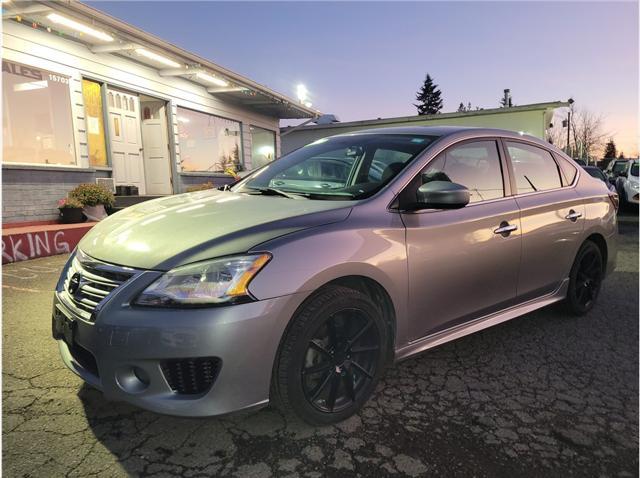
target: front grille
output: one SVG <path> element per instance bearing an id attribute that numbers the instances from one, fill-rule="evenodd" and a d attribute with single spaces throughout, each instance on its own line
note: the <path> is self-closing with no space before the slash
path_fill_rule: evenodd
<path id="1" fill-rule="evenodd" d="M 180 394 L 191 395 L 202 394 L 208 391 L 212 386 L 218 375 L 221 365 L 221 360 L 216 357 L 202 357 L 198 358 L 175 359 L 161 361 L 161 368 L 167 382 L 173 391 Z"/>
<path id="2" fill-rule="evenodd" d="M 94 320 L 93 313 L 100 303 L 111 293 L 135 274 L 134 269 L 107 264 L 89 257 L 78 250 L 67 272 L 61 294 L 63 301 L 76 315 L 90 322 Z"/>

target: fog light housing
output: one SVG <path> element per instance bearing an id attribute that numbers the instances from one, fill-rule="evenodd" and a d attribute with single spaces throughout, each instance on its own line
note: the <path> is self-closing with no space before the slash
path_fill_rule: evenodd
<path id="1" fill-rule="evenodd" d="M 148 387 L 150 383 L 150 378 L 146 371 L 139 367 L 135 366 L 126 366 L 119 369 L 116 373 L 116 382 L 121 389 L 126 392 L 132 394 L 138 394 L 144 392 Z"/>

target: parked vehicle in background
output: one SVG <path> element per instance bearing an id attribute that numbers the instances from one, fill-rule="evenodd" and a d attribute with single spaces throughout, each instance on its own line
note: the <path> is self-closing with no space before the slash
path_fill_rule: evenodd
<path id="1" fill-rule="evenodd" d="M 581 166 L 586 166 L 587 164 L 584 160 L 580 159 L 574 159 L 575 163 L 576 163 Z"/>
<path id="2" fill-rule="evenodd" d="M 630 204 L 639 204 L 639 180 L 638 176 L 639 162 L 638 160 L 628 162 L 626 170 L 618 175 L 616 182 L 616 188 L 620 197 L 621 203 L 625 205 Z"/>
<path id="3" fill-rule="evenodd" d="M 609 190 L 612 192 L 616 192 L 615 186 L 609 182 L 606 176 L 603 171 L 599 168 L 594 166 L 583 166 L 583 169 L 591 176 L 604 182 Z"/>
<path id="4" fill-rule="evenodd" d="M 376 129 L 320 139 L 258 169 L 225 192 L 213 189 L 144 202 L 121 211 L 100 222 L 83 238 L 63 269 L 53 297 L 53 333 L 66 366 L 109 397 L 158 412 L 186 416 L 217 415 L 271 403 L 314 424 L 325 425 L 343 420 L 362 408 L 390 363 L 560 301 L 569 313 L 583 315 L 595 305 L 604 277 L 616 267 L 617 198 L 558 149 L 539 139 L 503 130 L 453 127 L 409 127 Z"/>
<path id="5" fill-rule="evenodd" d="M 607 166 L 604 171 L 607 178 L 612 184 L 615 184 L 618 176 L 626 171 L 631 161 L 627 159 L 617 159 L 611 161 Z"/>

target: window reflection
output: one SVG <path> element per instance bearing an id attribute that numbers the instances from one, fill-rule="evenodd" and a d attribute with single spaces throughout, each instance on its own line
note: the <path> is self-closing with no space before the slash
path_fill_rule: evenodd
<path id="1" fill-rule="evenodd" d="M 253 169 L 258 168 L 270 162 L 275 159 L 276 139 L 275 133 L 272 131 L 257 127 L 251 125 L 251 134 L 252 148 L 251 165 Z"/>
<path id="2" fill-rule="evenodd" d="M 3 161 L 8 162 L 16 162 L 40 164 L 57 164 L 66 165 L 75 164 L 75 152 L 69 86 L 69 77 L 37 68 L 3 60 Z"/>
<path id="3" fill-rule="evenodd" d="M 180 163 L 182 171 L 203 172 L 222 172 L 228 168 L 238 169 L 241 164 L 240 123 L 235 121 L 183 108 L 177 107 L 177 117 L 180 153 Z"/>

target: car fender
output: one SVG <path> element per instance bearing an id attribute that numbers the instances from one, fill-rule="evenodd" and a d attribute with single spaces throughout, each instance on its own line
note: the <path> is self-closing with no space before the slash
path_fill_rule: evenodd
<path id="1" fill-rule="evenodd" d="M 255 251 L 269 251 L 273 256 L 271 260 L 249 285 L 249 291 L 258 300 L 300 293 L 306 298 L 325 284 L 347 276 L 362 276 L 375 281 L 385 289 L 391 299 L 396 317 L 397 338 L 404 337 L 407 305 L 407 262 L 404 227 L 398 214 L 386 212 L 379 215 L 377 227 L 371 227 L 370 216 L 368 224 L 358 219 L 355 211 L 347 221 L 339 224 L 331 224 L 294 233 L 257 246 Z"/>

